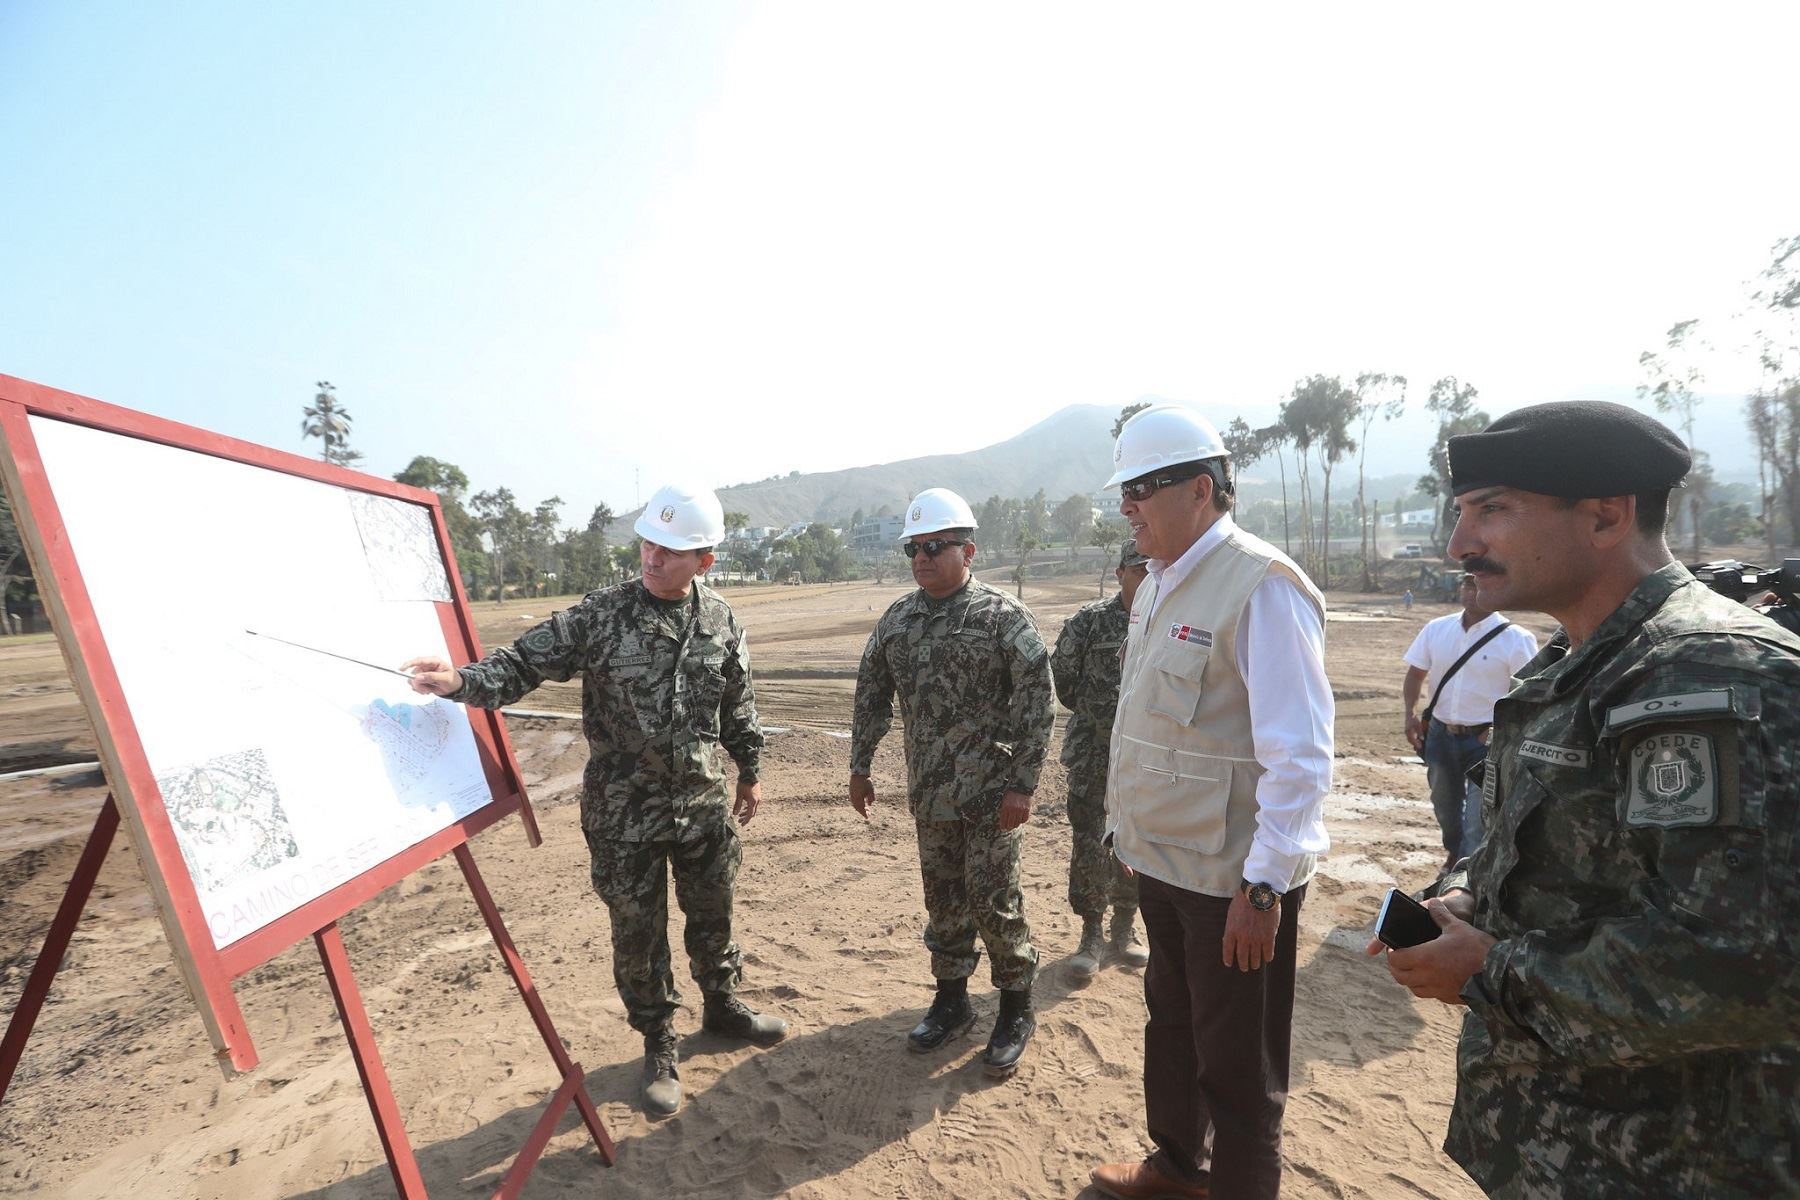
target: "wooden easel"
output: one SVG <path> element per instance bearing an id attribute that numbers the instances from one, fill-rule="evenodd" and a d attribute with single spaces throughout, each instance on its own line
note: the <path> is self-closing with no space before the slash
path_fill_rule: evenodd
<path id="1" fill-rule="evenodd" d="M 466 842 L 453 850 L 475 902 L 562 1079 L 494 1195 L 497 1200 L 517 1198 L 571 1101 L 576 1105 L 606 1166 L 615 1163 L 615 1147 L 584 1084 L 584 1069 L 568 1055 L 478 869 Z M 424 1200 L 428 1195 L 335 920 L 313 934 L 326 975 L 399 1196 L 406 1200 Z M 85 845 L 0 1044 L 0 1104 L 4 1098 L 120 823 L 119 809 L 109 793 Z"/>
<path id="2" fill-rule="evenodd" d="M 398 1192 L 404 1200 L 424 1200 L 427 1194 L 336 923 L 382 890 L 451 852 L 559 1073 L 559 1084 L 495 1195 L 517 1197 L 571 1101 L 577 1106 L 607 1166 L 614 1162 L 614 1147 L 585 1088 L 582 1067 L 567 1054 L 471 855 L 469 839 L 503 818 L 518 814 L 531 846 L 541 841 L 504 726 L 496 713 L 470 712 L 471 732 L 491 800 L 480 807 L 228 944 L 219 945 L 210 931 L 59 509 L 30 424 L 35 418 L 59 421 L 426 507 L 452 598 L 435 606 L 447 647 L 470 662 L 482 654 L 437 496 L 424 491 L 0 375 L 0 470 L 75 686 L 93 723 L 110 790 L 0 1042 L 0 1103 L 4 1098 L 110 846 L 122 823 L 132 839 L 178 968 L 225 1071 L 254 1068 L 258 1057 L 232 988 L 233 981 L 309 936 L 316 944 Z"/>

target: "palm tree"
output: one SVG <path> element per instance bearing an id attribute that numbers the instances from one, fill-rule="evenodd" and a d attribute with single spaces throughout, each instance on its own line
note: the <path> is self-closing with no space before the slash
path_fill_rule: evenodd
<path id="1" fill-rule="evenodd" d="M 334 394 L 334 384 L 320 380 L 316 385 L 319 390 L 310 406 L 303 408 L 302 436 L 320 438 L 323 444 L 322 460 L 344 466 L 360 458 L 360 453 L 348 449 L 348 439 L 352 418 L 346 409 L 340 407 Z"/>

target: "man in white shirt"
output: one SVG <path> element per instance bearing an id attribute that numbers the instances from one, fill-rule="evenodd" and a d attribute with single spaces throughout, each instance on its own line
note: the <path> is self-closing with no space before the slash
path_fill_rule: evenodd
<path id="1" fill-rule="evenodd" d="M 1144 1162 L 1108 1164 L 1092 1172 L 1099 1191 L 1122 1200 L 1168 1197 L 1273 1200 L 1279 1192 L 1281 1127 L 1288 1085 L 1299 909 L 1319 855 L 1328 848 L 1322 804 L 1331 786 L 1334 704 L 1323 661 L 1324 597 L 1302 571 L 1277 549 L 1239 529 L 1229 515 L 1234 490 L 1229 458 L 1216 430 L 1197 414 L 1176 406 L 1156 406 L 1135 415 L 1119 433 L 1111 485 L 1121 485 L 1121 507 L 1151 571 L 1133 603 L 1109 761 L 1106 836 L 1119 860 L 1137 874 L 1150 955 L 1146 976 L 1145 1119 L 1156 1151 Z"/>
<path id="2" fill-rule="evenodd" d="M 1482 837 L 1480 790 L 1469 781 L 1469 773 L 1485 756 L 1496 701 L 1511 691 L 1512 675 L 1534 657 L 1538 648 L 1535 636 L 1481 606 L 1474 575 L 1463 575 L 1461 589 L 1462 612 L 1434 619 L 1423 627 L 1403 657 L 1408 666 L 1403 685 L 1407 738 L 1425 761 L 1432 802 L 1446 851 L 1445 869 L 1473 854 Z M 1428 721 L 1417 711 L 1422 696 L 1437 697 Z M 1445 674 L 1475 646 L 1480 645 L 1446 681 Z"/>

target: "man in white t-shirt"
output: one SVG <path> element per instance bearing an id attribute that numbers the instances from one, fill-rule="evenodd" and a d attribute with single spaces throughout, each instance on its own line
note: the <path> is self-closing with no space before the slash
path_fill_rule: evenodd
<path id="1" fill-rule="evenodd" d="M 1482 837 L 1480 793 L 1468 780 L 1468 772 L 1484 758 L 1496 700 L 1510 692 L 1512 675 L 1538 653 L 1535 636 L 1480 606 L 1474 575 L 1463 575 L 1460 594 L 1463 611 L 1427 622 L 1403 657 L 1409 668 L 1403 682 L 1407 738 L 1426 763 L 1432 801 L 1446 852 L 1446 868 L 1474 852 Z M 1446 681 L 1445 676 L 1464 654 L 1499 626 L 1501 630 L 1486 641 Z M 1428 724 L 1419 712 L 1421 698 L 1437 697 Z"/>

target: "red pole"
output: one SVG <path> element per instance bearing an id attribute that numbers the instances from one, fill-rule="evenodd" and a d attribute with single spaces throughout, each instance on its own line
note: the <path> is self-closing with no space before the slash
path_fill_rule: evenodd
<path id="1" fill-rule="evenodd" d="M 579 1067 L 572 1062 L 543 1004 L 532 979 L 505 926 L 498 909 L 479 872 L 467 843 L 456 846 L 455 854 L 474 898 L 550 1054 L 564 1080 L 579 1075 Z M 585 1087 L 578 1081 L 573 1092 L 573 1098 L 606 1164 L 612 1166 L 615 1156 L 614 1146 Z"/>
<path id="2" fill-rule="evenodd" d="M 362 1084 L 401 1200 L 427 1200 L 426 1189 L 407 1137 L 389 1079 L 386 1075 L 360 993 L 357 987 L 337 925 L 335 921 L 314 935 Z"/>
<path id="3" fill-rule="evenodd" d="M 44 941 L 44 945 L 24 986 L 23 994 L 8 1024 L 4 1039 L 0 1041 L 0 1101 L 3 1101 L 26 1044 L 66 952 L 76 926 L 120 822 L 119 811 L 112 796 L 108 794 Z"/>

